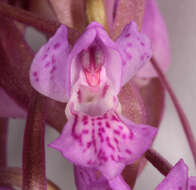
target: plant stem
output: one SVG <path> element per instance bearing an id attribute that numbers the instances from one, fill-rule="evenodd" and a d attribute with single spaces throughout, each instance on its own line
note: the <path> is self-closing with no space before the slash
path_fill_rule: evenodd
<path id="1" fill-rule="evenodd" d="M 45 134 L 44 111 L 44 100 L 41 95 L 39 95 L 35 92 L 34 92 L 29 108 L 24 136 L 23 151 L 23 182 L 22 189 L 25 190 L 46 190 L 46 184 L 45 163 L 45 155 L 44 138 Z"/>
<path id="2" fill-rule="evenodd" d="M 4 3 L 0 3 L 0 15 L 6 18 L 14 19 L 15 20 L 23 23 L 30 26 L 34 27 L 39 30 L 46 33 L 50 34 L 54 34 L 59 26 L 60 26 L 60 23 L 46 19 L 40 17 L 28 11 L 15 7 L 13 7 L 9 5 Z"/>
<path id="3" fill-rule="evenodd" d="M 187 140 L 189 144 L 189 146 L 193 156 L 195 164 L 196 166 L 196 142 L 192 131 L 191 128 L 190 124 L 178 100 L 169 83 L 164 75 L 164 74 L 159 67 L 154 58 L 152 58 L 151 62 L 157 72 L 159 76 L 160 80 L 165 88 L 166 88 L 175 107 L 182 125 L 183 127 L 184 132 L 186 136 Z"/>
<path id="4" fill-rule="evenodd" d="M 165 176 L 168 174 L 172 167 L 172 166 L 166 159 L 162 157 L 159 153 L 152 149 L 149 149 L 145 154 L 145 158 L 156 168 L 157 168 L 159 172 Z"/>
<path id="5" fill-rule="evenodd" d="M 21 168 L 11 167 L 7 167 L 9 168 L 0 168 L 0 185 L 3 182 L 9 184 L 13 186 L 19 187 L 21 190 L 22 184 L 22 172 Z M 51 181 L 49 180 L 47 180 L 47 190 L 60 190 L 60 188 Z"/>
<path id="6" fill-rule="evenodd" d="M 7 167 L 7 139 L 8 123 L 8 119 L 6 118 L 0 118 L 0 167 L 4 168 Z"/>

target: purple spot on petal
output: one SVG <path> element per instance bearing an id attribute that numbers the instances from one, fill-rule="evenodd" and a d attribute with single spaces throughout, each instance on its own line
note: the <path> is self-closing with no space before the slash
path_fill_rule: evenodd
<path id="1" fill-rule="evenodd" d="M 121 161 L 125 159 L 125 158 L 120 156 L 119 154 L 118 156 L 118 160 L 122 160 Z"/>
<path id="2" fill-rule="evenodd" d="M 49 46 L 46 50 L 47 53 L 50 49 L 50 48 Z"/>
<path id="3" fill-rule="evenodd" d="M 54 63 L 56 62 L 55 55 L 52 55 L 52 64 L 56 64 Z"/>
<path id="4" fill-rule="evenodd" d="M 145 46 L 145 45 L 142 41 L 141 44 L 140 42 L 141 46 Z"/>
<path id="5" fill-rule="evenodd" d="M 106 121 L 106 126 L 107 128 L 111 128 L 110 124 L 107 122 Z"/>
<path id="6" fill-rule="evenodd" d="M 119 144 L 119 142 L 117 138 L 114 138 L 115 143 L 118 144 Z"/>
<path id="7" fill-rule="evenodd" d="M 44 67 L 48 67 L 50 64 L 50 62 L 47 62 Z"/>
<path id="8" fill-rule="evenodd" d="M 56 43 L 54 46 L 54 49 L 58 49 L 60 47 L 60 43 Z"/>
<path id="9" fill-rule="evenodd" d="M 131 53 L 130 53 L 126 50 L 124 50 L 125 54 L 128 59 L 132 59 L 132 57 Z"/>
<path id="10" fill-rule="evenodd" d="M 101 143 L 104 142 L 104 137 L 103 139 L 102 133 L 99 132 L 98 135 L 100 139 Z"/>
<path id="11" fill-rule="evenodd" d="M 57 67 L 53 66 L 50 72 L 51 73 L 52 73 L 57 69 L 55 68 Z"/>
<path id="12" fill-rule="evenodd" d="M 37 76 L 37 72 L 33 72 L 33 76 L 37 77 L 35 76 Z"/>
<path id="13" fill-rule="evenodd" d="M 119 121 L 119 119 L 114 115 L 113 114 L 111 119 L 115 121 Z"/>
<path id="14" fill-rule="evenodd" d="M 110 156 L 113 161 L 115 161 L 115 159 L 113 155 L 111 154 Z"/>
<path id="15" fill-rule="evenodd" d="M 98 125 L 101 126 L 103 124 L 100 122 L 98 122 Z"/>
<path id="16" fill-rule="evenodd" d="M 92 164 L 92 161 L 90 160 L 88 160 L 87 164 L 90 165 Z"/>
<path id="17" fill-rule="evenodd" d="M 106 137 L 106 139 L 108 147 L 112 149 L 113 150 L 115 150 L 115 148 L 110 142 L 110 141 L 109 137 Z"/>
<path id="18" fill-rule="evenodd" d="M 107 84 L 106 84 L 103 89 L 102 96 L 103 98 L 105 96 L 109 87 Z"/>
<path id="19" fill-rule="evenodd" d="M 130 37 L 130 33 L 128 33 L 124 36 L 127 38 Z"/>
<path id="20" fill-rule="evenodd" d="M 132 154 L 131 150 L 127 149 L 126 148 L 125 152 L 131 155 Z"/>
<path id="21" fill-rule="evenodd" d="M 92 144 L 91 140 L 90 142 L 87 143 L 87 148 L 91 148 L 90 147 Z"/>
<path id="22" fill-rule="evenodd" d="M 81 95 L 81 91 L 79 89 L 77 92 L 78 98 L 78 100 L 81 104 L 82 99 Z"/>
<path id="23" fill-rule="evenodd" d="M 113 130 L 113 131 L 116 135 L 120 135 L 120 131 L 116 130 Z"/>
<path id="24" fill-rule="evenodd" d="M 84 122 L 88 120 L 88 116 L 86 115 L 85 114 L 82 118 L 82 122 Z"/>
<path id="25" fill-rule="evenodd" d="M 102 128 L 100 128 L 103 133 L 105 132 L 105 130 L 102 126 Z"/>
<path id="26" fill-rule="evenodd" d="M 127 137 L 126 134 L 123 134 L 122 137 L 124 139 L 128 138 Z"/>
<path id="27" fill-rule="evenodd" d="M 107 113 L 106 113 L 103 115 L 104 119 L 107 119 Z"/>
<path id="28" fill-rule="evenodd" d="M 191 185 L 190 188 L 190 190 L 196 190 L 196 186 L 195 185 Z"/>
<path id="29" fill-rule="evenodd" d="M 83 130 L 82 133 L 84 134 L 88 134 L 89 132 L 89 130 L 85 129 L 87 130 Z"/>
<path id="30" fill-rule="evenodd" d="M 134 136 L 132 131 L 130 131 L 129 134 L 129 139 L 131 139 L 132 140 Z"/>

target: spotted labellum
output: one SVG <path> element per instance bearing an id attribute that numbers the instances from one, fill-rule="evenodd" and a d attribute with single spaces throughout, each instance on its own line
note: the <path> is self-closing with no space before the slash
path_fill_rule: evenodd
<path id="1" fill-rule="evenodd" d="M 62 153 L 64 157 L 72 162 L 77 166 L 94 169 L 106 178 L 113 189 L 129 189 L 128 185 L 122 180 L 121 173 L 125 165 L 132 163 L 142 156 L 143 153 L 149 148 L 156 133 L 156 129 L 150 126 L 144 125 L 138 125 L 127 119 L 121 115 L 121 106 L 117 96 L 122 86 L 132 78 L 136 73 L 151 57 L 151 48 L 149 40 L 145 35 L 138 32 L 136 24 L 133 22 L 129 23 L 115 42 L 110 39 L 108 35 L 100 24 L 93 22 L 87 27 L 85 31 L 70 51 L 67 39 L 67 28 L 62 24 L 55 35 L 50 39 L 48 43 L 41 48 L 35 57 L 31 67 L 30 76 L 32 86 L 41 93 L 58 101 L 67 102 L 65 113 L 68 119 L 62 133 L 59 138 L 48 146 L 56 149 Z"/>

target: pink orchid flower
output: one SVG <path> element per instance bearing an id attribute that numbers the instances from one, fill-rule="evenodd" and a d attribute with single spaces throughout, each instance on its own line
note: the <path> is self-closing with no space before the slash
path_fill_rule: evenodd
<path id="1" fill-rule="evenodd" d="M 71 51 L 67 40 L 67 28 L 62 24 L 54 36 L 39 51 L 36 55 L 31 66 L 30 77 L 31 83 L 34 88 L 41 93 L 58 101 L 67 102 L 65 113 L 68 120 L 60 137 L 48 146 L 56 149 L 62 153 L 64 157 L 83 169 L 88 171 L 92 170 L 96 170 L 97 179 L 101 175 L 104 181 L 108 182 L 111 188 L 121 190 L 125 190 L 130 189 L 121 176 L 121 172 L 126 165 L 135 162 L 149 148 L 156 133 L 156 129 L 146 125 L 136 124 L 121 115 L 121 107 L 117 96 L 122 86 L 132 78 L 136 73 L 151 57 L 151 48 L 150 43 L 147 37 L 137 31 L 136 24 L 132 22 L 126 26 L 122 33 L 115 42 L 111 40 L 102 26 L 94 22 L 89 25 L 73 47 Z"/>
<path id="2" fill-rule="evenodd" d="M 196 177 L 188 177 L 188 168 L 182 159 L 181 160 L 177 162 L 177 163 L 172 169 L 163 181 L 157 186 L 155 190 L 196 190 Z"/>

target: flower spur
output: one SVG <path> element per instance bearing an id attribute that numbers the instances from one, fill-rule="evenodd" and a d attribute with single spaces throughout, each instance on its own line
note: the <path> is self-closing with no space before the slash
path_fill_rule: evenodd
<path id="1" fill-rule="evenodd" d="M 126 26 L 122 33 L 115 42 L 111 40 L 101 25 L 93 21 L 87 28 L 70 51 L 67 39 L 67 31 L 66 26 L 62 25 L 48 43 L 43 46 L 36 55 L 32 64 L 30 74 L 30 78 L 32 86 L 41 93 L 58 101 L 64 102 L 68 102 L 65 111 L 68 120 L 61 135 L 52 143 L 49 146 L 58 150 L 69 160 L 76 165 L 86 168 L 94 169 L 100 173 L 107 179 L 109 184 L 112 189 L 130 189 L 124 181 L 121 176 L 121 172 L 126 165 L 132 163 L 142 156 L 143 153 L 149 148 L 156 133 L 156 129 L 146 125 L 136 124 L 125 118 L 121 114 L 121 107 L 117 96 L 122 86 L 132 78 L 136 73 L 151 57 L 151 48 L 150 43 L 147 37 L 137 31 L 136 24 L 132 22 Z"/>

